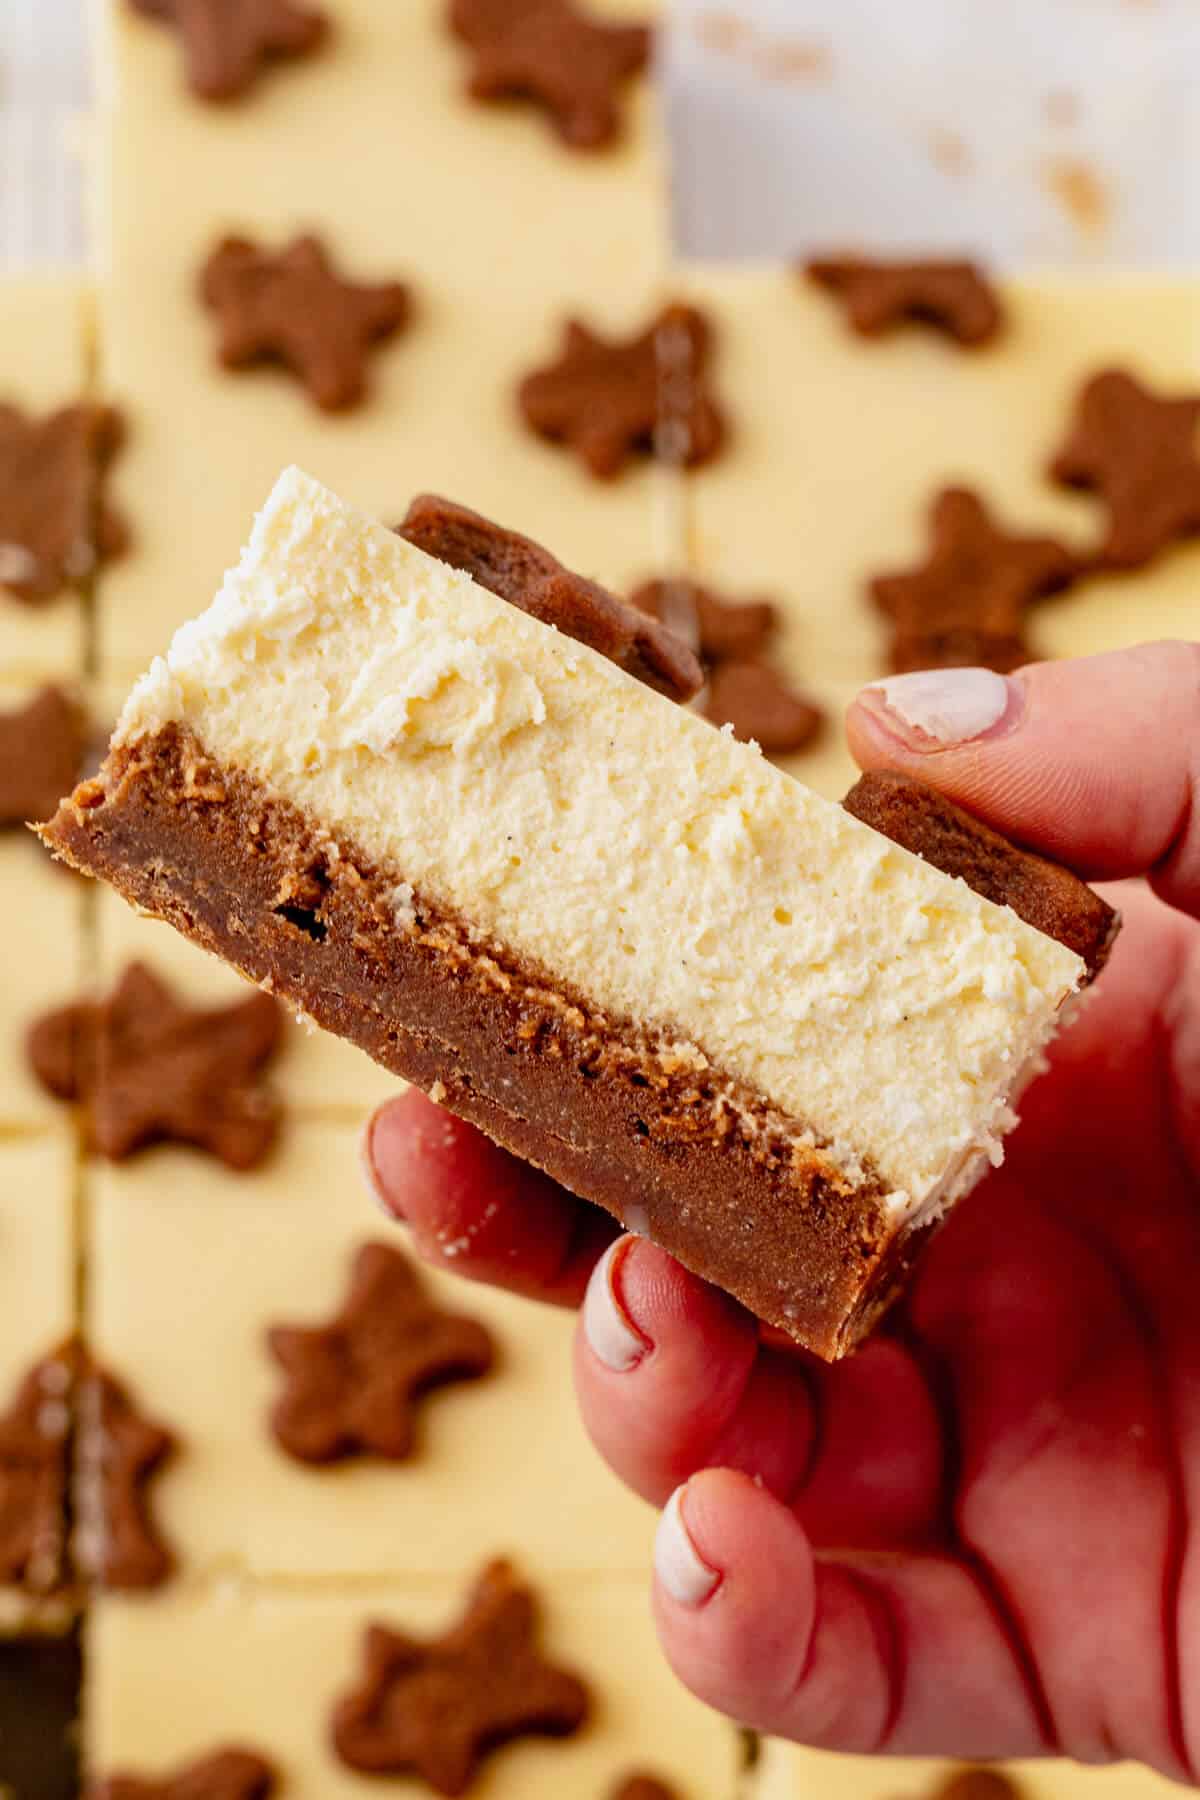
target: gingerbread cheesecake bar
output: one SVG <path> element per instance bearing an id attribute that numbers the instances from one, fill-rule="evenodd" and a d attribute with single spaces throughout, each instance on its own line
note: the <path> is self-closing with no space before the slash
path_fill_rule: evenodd
<path id="1" fill-rule="evenodd" d="M 400 535 L 370 521 L 295 469 L 280 478 L 239 565 L 204 616 L 185 626 L 132 692 L 100 775 L 79 788 L 44 833 L 53 848 L 405 1077 L 827 1358 L 851 1349 L 886 1304 L 928 1230 L 999 1156 L 1014 1097 L 1105 950 L 1114 916 L 1083 884 L 989 834 L 929 795 L 867 781 L 849 811 L 825 801 L 681 704 L 701 679 L 689 651 L 664 628 L 564 570 L 539 548 L 445 503 L 417 503 Z"/>

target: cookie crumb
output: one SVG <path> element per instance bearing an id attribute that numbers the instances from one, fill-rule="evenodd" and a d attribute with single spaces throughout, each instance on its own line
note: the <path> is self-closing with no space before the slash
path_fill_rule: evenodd
<path id="1" fill-rule="evenodd" d="M 1109 184 L 1092 163 L 1074 158 L 1052 157 L 1043 164 L 1043 183 L 1047 192 L 1081 235 L 1094 239 L 1102 236 L 1110 225 L 1113 209 L 1113 198 Z"/>

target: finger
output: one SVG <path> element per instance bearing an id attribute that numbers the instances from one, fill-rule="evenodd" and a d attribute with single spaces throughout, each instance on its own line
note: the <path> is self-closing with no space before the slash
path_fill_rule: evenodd
<path id="1" fill-rule="evenodd" d="M 838 1368 L 828 1369 L 761 1343 L 754 1322 L 743 1309 L 646 1241 L 621 1238 L 598 1264 L 588 1289 L 577 1340 L 576 1377 L 583 1415 L 593 1440 L 622 1480 L 659 1506 L 678 1484 L 705 1467 L 742 1470 L 792 1506 L 819 1545 L 892 1546 L 932 1536 L 940 1516 L 942 1471 L 939 1420 L 919 1372 L 900 1345 L 878 1342 Z"/>
<path id="2" fill-rule="evenodd" d="M 676 1673 L 703 1701 L 752 1727 L 821 1747 L 862 1753 L 939 1754 L 972 1759 L 1037 1754 L 1048 1746 L 1010 1643 L 976 1582 L 960 1565 L 942 1558 L 817 1559 L 800 1524 L 785 1506 L 740 1473 L 713 1471 L 697 1476 L 670 1501 L 661 1521 L 655 1553 L 655 1611 L 663 1647 Z"/>
<path id="3" fill-rule="evenodd" d="M 1186 910 L 1200 913 L 1200 806 L 1192 804 L 1200 785 L 1200 644 L 1162 643 L 1075 661 L 1032 665 L 1007 678 L 982 669 L 940 670 L 886 679 L 863 690 L 849 709 L 847 727 L 852 750 L 864 769 L 895 768 L 920 777 L 1006 833 L 1092 876 L 1148 875 L 1164 899 Z"/>
<path id="4" fill-rule="evenodd" d="M 470 1126 L 436 1106 L 414 1089 L 381 1107 L 369 1123 L 363 1141 L 363 1162 L 369 1185 L 388 1215 L 411 1226 L 415 1247 L 424 1258 L 471 1279 L 558 1304 L 574 1306 L 581 1302 L 592 1267 L 619 1228 L 606 1214 L 571 1195 L 541 1173 L 508 1154 Z"/>
<path id="5" fill-rule="evenodd" d="M 1180 977 L 1169 1004 L 1168 1020 L 1171 1031 L 1171 1086 L 1169 1092 L 1181 1140 L 1191 1160 L 1193 1170 L 1200 1180 L 1200 936 L 1187 947 L 1180 963 Z"/>

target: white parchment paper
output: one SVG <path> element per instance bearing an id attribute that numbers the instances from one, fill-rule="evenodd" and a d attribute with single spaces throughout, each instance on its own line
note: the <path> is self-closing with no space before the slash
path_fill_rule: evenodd
<path id="1" fill-rule="evenodd" d="M 1200 267 L 1200 0 L 676 0 L 662 55 L 669 127 L 675 152 L 674 197 L 677 242 L 687 254 L 715 258 L 780 258 L 839 248 L 899 251 L 970 251 L 1003 266 L 1061 265 L 1085 268 Z"/>
<path id="2" fill-rule="evenodd" d="M 83 0 L 0 0 L 0 267 L 59 266 L 81 263 L 85 253 L 80 150 L 89 91 Z"/>

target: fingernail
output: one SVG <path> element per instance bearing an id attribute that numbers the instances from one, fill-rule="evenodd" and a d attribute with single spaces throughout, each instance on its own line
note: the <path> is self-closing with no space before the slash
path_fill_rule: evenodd
<path id="1" fill-rule="evenodd" d="M 656 1576 L 667 1594 L 679 1604 L 693 1608 L 703 1605 L 712 1595 L 720 1583 L 721 1575 L 704 1562 L 697 1551 L 686 1526 L 682 1505 L 686 1482 L 672 1493 L 660 1520 L 655 1541 L 654 1564 Z"/>
<path id="2" fill-rule="evenodd" d="M 613 1243 L 594 1268 L 587 1288 L 583 1310 L 584 1336 L 592 1352 L 605 1367 L 615 1372 L 627 1372 L 636 1367 L 653 1346 L 649 1339 L 635 1326 L 620 1296 L 619 1281 L 621 1265 L 635 1241 L 625 1236 Z"/>
<path id="3" fill-rule="evenodd" d="M 865 688 L 859 698 L 891 731 L 917 749 L 960 745 L 979 739 L 994 731 L 1002 722 L 1010 727 L 1019 715 L 1023 691 L 1020 684 L 985 668 L 955 668 L 913 672 L 888 678 Z"/>
<path id="4" fill-rule="evenodd" d="M 391 1194 L 386 1191 L 379 1175 L 374 1153 L 374 1133 L 378 1116 L 377 1112 L 367 1123 L 360 1137 L 359 1146 L 360 1167 L 370 1196 L 388 1219 L 394 1222 L 405 1223 L 404 1215 L 399 1205 Z"/>

